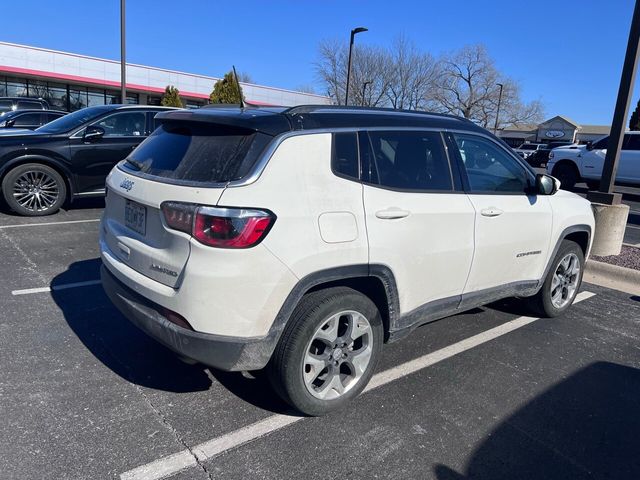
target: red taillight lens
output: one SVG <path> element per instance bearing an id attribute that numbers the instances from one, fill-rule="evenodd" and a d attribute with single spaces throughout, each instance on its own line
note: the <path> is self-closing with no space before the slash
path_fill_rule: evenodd
<path id="1" fill-rule="evenodd" d="M 274 216 L 267 212 L 261 210 L 207 207 L 198 207 L 196 215 L 193 232 L 194 238 L 206 245 L 221 248 L 247 248 L 259 243 L 271 227 L 275 220 Z"/>
<path id="2" fill-rule="evenodd" d="M 164 202 L 161 207 L 168 227 L 191 234 L 199 242 L 212 247 L 223 248 L 248 248 L 254 246 L 264 238 L 275 221 L 275 216 L 269 212 L 254 209 L 209 207 L 175 202 Z"/>
<path id="3" fill-rule="evenodd" d="M 163 202 L 161 207 L 166 223 L 170 228 L 190 234 L 192 233 L 193 221 L 196 209 L 196 205 L 176 202 Z"/>

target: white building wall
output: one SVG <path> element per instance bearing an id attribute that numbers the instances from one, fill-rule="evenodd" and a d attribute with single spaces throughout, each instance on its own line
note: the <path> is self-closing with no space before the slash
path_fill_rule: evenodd
<path id="1" fill-rule="evenodd" d="M 52 81 L 63 81 L 112 87 L 118 87 L 120 80 L 120 63 L 115 61 L 39 48 L 0 42 L 0 73 L 16 76 L 24 75 L 47 78 Z M 132 64 L 127 64 L 126 70 L 128 89 L 141 92 L 162 92 L 168 84 L 175 86 L 185 98 L 207 99 L 218 78 Z M 303 104 L 330 104 L 329 97 L 282 89 L 242 83 L 246 100 L 276 105 L 291 106 Z"/>

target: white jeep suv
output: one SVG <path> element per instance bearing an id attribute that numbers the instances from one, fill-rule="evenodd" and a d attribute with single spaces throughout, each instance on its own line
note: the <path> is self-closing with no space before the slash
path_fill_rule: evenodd
<path id="1" fill-rule="evenodd" d="M 592 189 L 598 189 L 601 178 L 609 140 L 608 136 L 595 142 L 577 146 L 573 145 L 556 148 L 549 153 L 549 159 L 547 165 L 547 171 L 559 179 L 563 187 L 570 190 L 580 181 L 584 181 Z M 636 186 L 640 186 L 640 132 L 626 132 L 624 136 L 616 178 L 616 183 Z"/>
<path id="2" fill-rule="evenodd" d="M 315 416 L 339 407 L 362 391 L 375 369 L 383 342 L 397 340 L 419 325 L 506 297 L 526 297 L 540 315 L 555 317 L 571 305 L 579 288 L 595 225 L 589 202 L 562 190 L 552 176 L 536 175 L 506 144 L 473 123 L 453 116 L 349 107 L 308 106 L 276 109 L 207 108 L 158 114 L 159 128 L 110 173 L 100 238 L 103 286 L 115 305 L 138 327 L 180 355 L 223 370 L 254 370 L 266 368 L 277 393 L 301 411 Z"/>

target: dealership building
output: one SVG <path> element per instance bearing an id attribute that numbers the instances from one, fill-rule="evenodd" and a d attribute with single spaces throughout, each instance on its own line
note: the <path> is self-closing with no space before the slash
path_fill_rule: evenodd
<path id="1" fill-rule="evenodd" d="M 516 147 L 526 142 L 533 143 L 547 143 L 553 141 L 568 141 L 574 143 L 584 143 L 597 140 L 609 134 L 610 130 L 610 126 L 604 125 L 588 125 L 580 124 L 564 116 L 558 115 L 536 125 L 525 125 L 508 127 L 498 132 L 498 136 L 507 142 L 511 147 Z"/>
<path id="2" fill-rule="evenodd" d="M 72 111 L 89 106 L 120 103 L 120 62 L 82 55 L 8 43 L 0 41 L 0 96 L 20 96 L 42 98 L 48 101 L 52 109 Z M 127 103 L 136 104 L 159 105 L 166 85 L 175 85 L 187 107 L 195 108 L 206 104 L 217 78 L 127 63 L 126 68 L 127 92 Z M 254 104 L 290 106 L 305 104 L 330 104 L 330 99 L 326 96 L 246 83 L 241 83 L 246 101 Z"/>

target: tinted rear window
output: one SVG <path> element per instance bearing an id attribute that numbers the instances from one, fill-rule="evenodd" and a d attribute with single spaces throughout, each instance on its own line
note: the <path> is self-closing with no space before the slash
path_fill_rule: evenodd
<path id="1" fill-rule="evenodd" d="M 128 167 L 146 174 L 173 180 L 212 183 L 218 183 L 241 179 L 249 172 L 272 137 L 268 135 L 247 130 L 224 126 L 180 123 L 167 123 L 162 125 L 137 148 L 133 151 L 126 161 Z"/>

